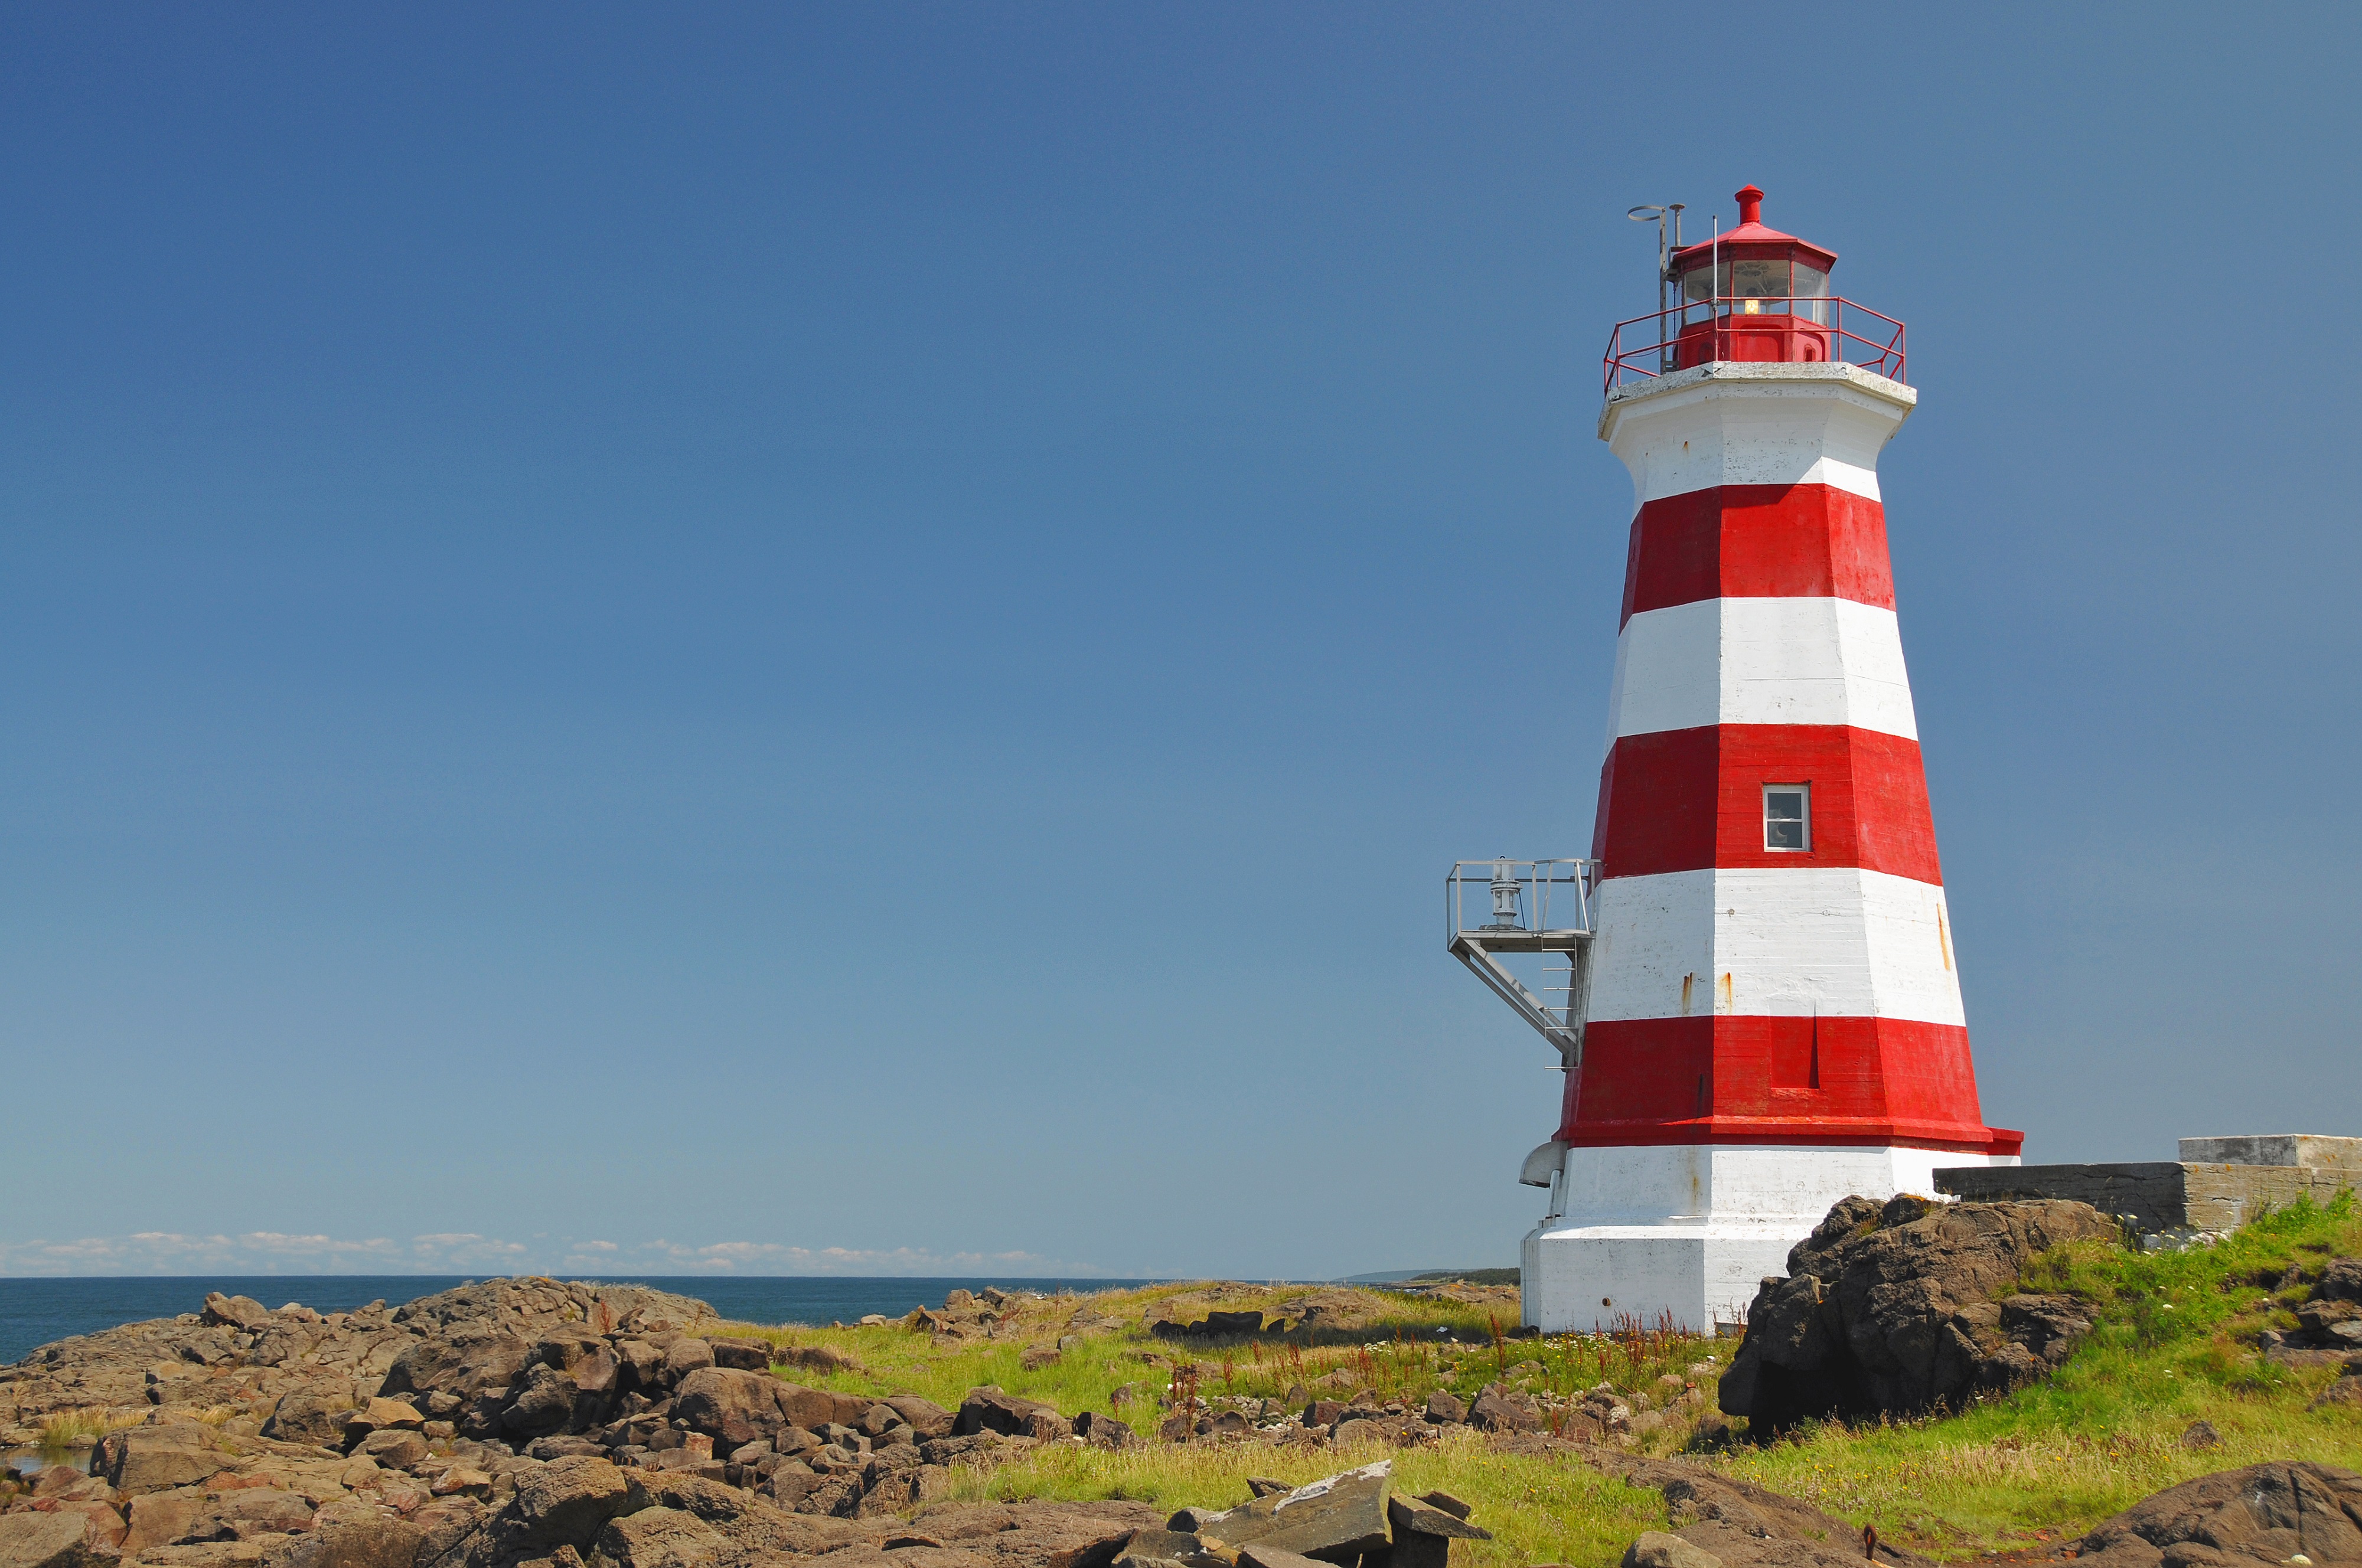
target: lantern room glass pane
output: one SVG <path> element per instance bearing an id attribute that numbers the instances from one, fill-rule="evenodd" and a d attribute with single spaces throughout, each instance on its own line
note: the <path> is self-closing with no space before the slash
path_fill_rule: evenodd
<path id="1" fill-rule="evenodd" d="M 1731 264 L 1732 293 L 1741 298 L 1762 299 L 1784 299 L 1789 293 L 1789 263 L 1786 259 L 1773 260 L 1742 259 Z"/>
<path id="2" fill-rule="evenodd" d="M 1826 325 L 1828 319 L 1828 307 L 1821 302 L 1828 296 L 1828 273 L 1825 271 L 1797 261 L 1794 267 L 1793 293 L 1801 302 L 1791 307 L 1799 315 L 1817 324 Z"/>
<path id="3" fill-rule="evenodd" d="M 1710 300 L 1715 293 L 1713 285 L 1713 269 L 1709 264 L 1693 268 L 1680 276 L 1684 304 L 1700 304 Z"/>

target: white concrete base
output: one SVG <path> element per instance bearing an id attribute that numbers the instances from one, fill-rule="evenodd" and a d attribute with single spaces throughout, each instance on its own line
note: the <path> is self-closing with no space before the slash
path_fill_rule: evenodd
<path id="1" fill-rule="evenodd" d="M 1568 1149 L 1552 1192 L 1551 1211 L 1523 1242 L 1523 1322 L 1549 1332 L 1588 1331 L 1634 1319 L 1652 1328 L 1666 1315 L 1685 1331 L 1710 1332 L 1716 1324 L 1739 1323 L 1764 1276 L 1785 1275 L 1787 1253 L 1845 1197 L 1857 1194 L 1882 1199 L 1903 1191 L 1936 1196 L 1931 1174 L 1937 1166 L 2019 1164 L 2018 1158 L 1910 1148 L 1678 1145 Z"/>

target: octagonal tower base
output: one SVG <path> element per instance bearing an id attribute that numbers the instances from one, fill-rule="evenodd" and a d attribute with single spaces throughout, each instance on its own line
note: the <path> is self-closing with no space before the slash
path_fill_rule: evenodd
<path id="1" fill-rule="evenodd" d="M 1838 1200 L 1857 1193 L 1882 1200 L 1903 1191 L 1936 1196 L 1932 1172 L 1938 1166 L 2015 1165 L 2018 1156 L 1906 1147 L 1675 1144 L 1654 1147 L 1569 1147 L 1553 1182 L 1551 1212 L 1523 1241 L 1522 1320 L 1546 1332 L 1593 1331 L 1636 1320 L 1653 1329 L 1667 1316 L 1679 1328 L 1701 1333 L 1740 1323 L 1764 1276 L 1784 1275 L 1789 1250 L 1810 1234 Z"/>

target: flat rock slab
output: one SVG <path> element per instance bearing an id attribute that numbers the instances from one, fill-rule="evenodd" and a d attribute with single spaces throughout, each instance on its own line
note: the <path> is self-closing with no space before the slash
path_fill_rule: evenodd
<path id="1" fill-rule="evenodd" d="M 1382 1461 L 1317 1481 L 1288 1493 L 1256 1498 L 1244 1506 L 1200 1521 L 1200 1534 L 1211 1544 L 1241 1548 L 1250 1545 L 1344 1563 L 1363 1551 L 1389 1545 L 1387 1502 L 1392 1462 Z"/>

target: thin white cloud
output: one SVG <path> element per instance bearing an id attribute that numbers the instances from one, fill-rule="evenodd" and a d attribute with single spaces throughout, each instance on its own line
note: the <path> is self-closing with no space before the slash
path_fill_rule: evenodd
<path id="1" fill-rule="evenodd" d="M 0 1242 L 0 1276 L 169 1274 L 515 1274 L 559 1272 L 596 1275 L 974 1275 L 1086 1278 L 1107 1276 L 1104 1267 L 1020 1251 L 938 1253 L 923 1248 L 807 1247 L 744 1239 L 691 1244 L 663 1239 L 632 1244 L 605 1240 L 537 1240 L 535 1245 L 470 1231 L 419 1234 L 405 1241 L 265 1231 L 202 1235 L 143 1231 L 122 1236 Z"/>

